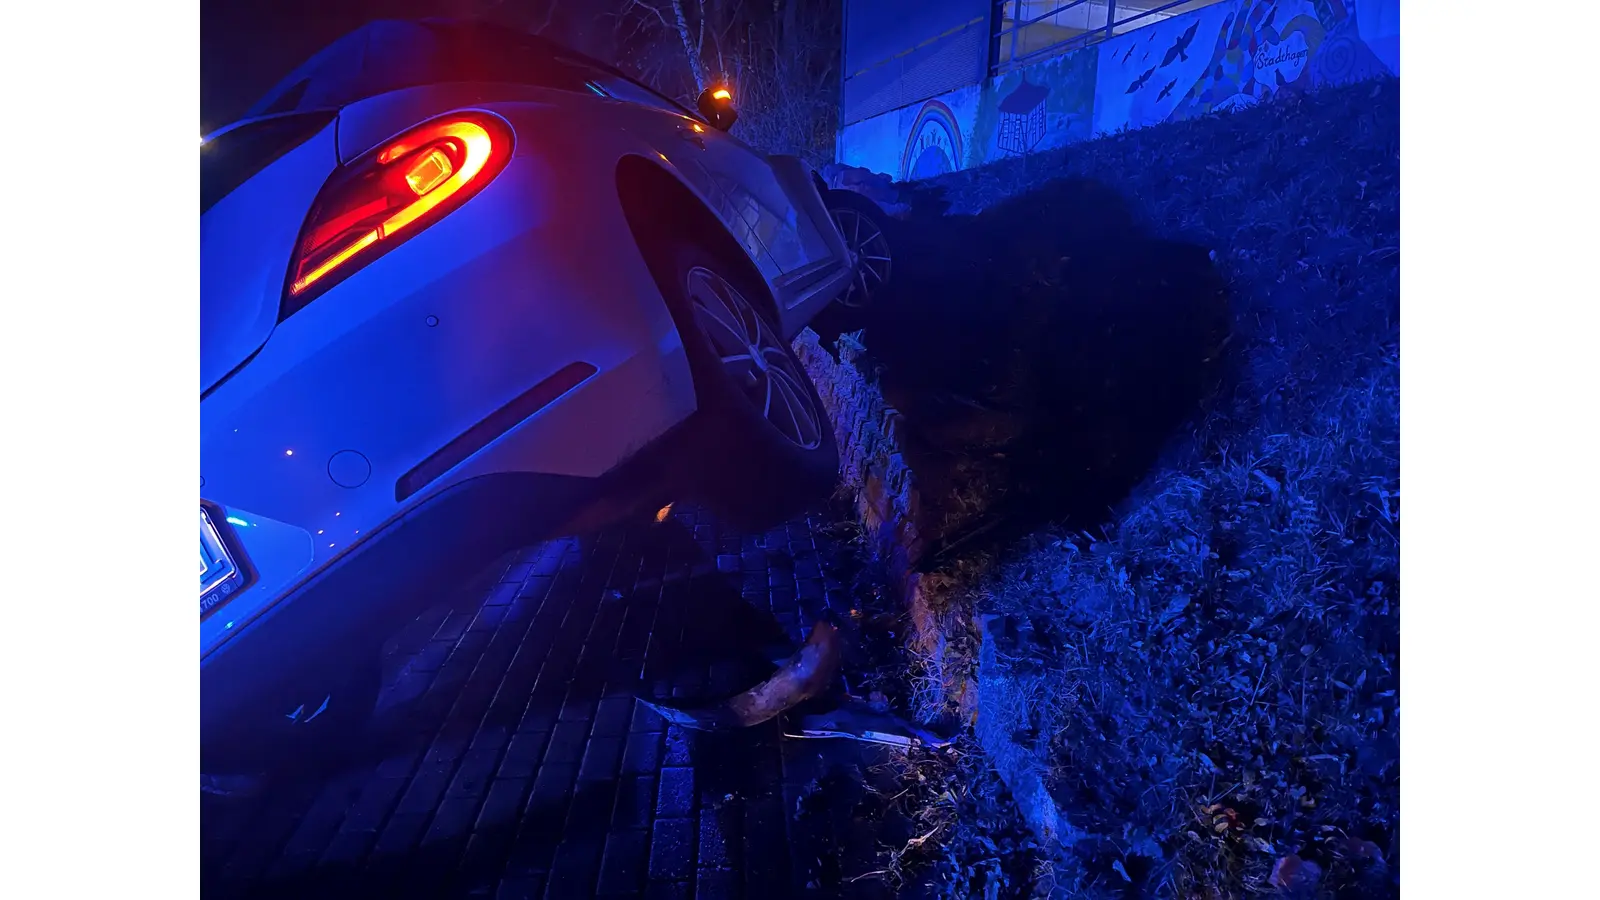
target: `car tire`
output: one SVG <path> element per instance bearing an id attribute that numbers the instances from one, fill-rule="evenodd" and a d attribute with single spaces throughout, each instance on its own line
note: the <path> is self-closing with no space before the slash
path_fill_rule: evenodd
<path id="1" fill-rule="evenodd" d="M 856 191 L 832 188 L 824 193 L 823 201 L 851 252 L 860 255 L 860 265 L 856 278 L 849 289 L 834 302 L 836 307 L 851 310 L 869 310 L 883 290 L 887 288 L 893 276 L 893 250 L 889 218 L 876 203 Z"/>
<path id="2" fill-rule="evenodd" d="M 691 451 L 688 491 L 715 514 L 738 528 L 765 528 L 794 517 L 830 495 L 838 480 L 838 455 L 832 424 L 803 365 L 775 325 L 767 285 L 703 247 L 687 244 L 673 248 L 663 278 L 695 384 L 699 407 Z"/>
<path id="3" fill-rule="evenodd" d="M 254 775 L 335 765 L 340 757 L 356 748 L 373 715 L 382 686 L 382 668 L 375 656 L 371 664 L 356 666 L 332 681 L 309 687 L 236 721 L 248 723 L 237 732 L 218 736 L 202 747 L 202 772 L 207 775 Z"/>

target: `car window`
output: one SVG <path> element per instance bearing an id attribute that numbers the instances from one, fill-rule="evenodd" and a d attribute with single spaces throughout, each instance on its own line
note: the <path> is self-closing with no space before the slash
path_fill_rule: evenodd
<path id="1" fill-rule="evenodd" d="M 437 64 L 441 80 L 495 81 L 530 85 L 577 92 L 590 91 L 590 71 L 561 56 L 549 43 L 534 36 L 503 29 L 478 27 L 429 24 L 429 29 L 439 36 L 441 54 Z"/>
<path id="2" fill-rule="evenodd" d="M 596 73 L 595 82 L 604 90 L 607 95 L 619 100 L 656 108 L 677 115 L 699 118 L 686 108 L 638 82 L 618 72 L 601 71 Z"/>
<path id="3" fill-rule="evenodd" d="M 480 22 L 426 18 L 420 21 L 371 23 L 326 47 L 292 73 L 251 109 L 249 117 L 289 111 L 337 108 L 383 93 L 421 85 L 463 81 L 515 83 L 581 93 L 592 93 L 697 118 L 694 113 L 612 67 L 538 36 Z"/>

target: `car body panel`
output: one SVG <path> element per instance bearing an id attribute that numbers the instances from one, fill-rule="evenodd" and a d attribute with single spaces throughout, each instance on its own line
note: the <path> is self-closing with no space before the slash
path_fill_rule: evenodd
<path id="1" fill-rule="evenodd" d="M 338 163 L 335 141 L 336 126 L 331 124 L 304 143 L 276 160 L 221 200 L 201 217 L 201 298 L 201 391 L 209 390 L 258 350 L 271 334 L 278 317 L 287 263 L 310 205 Z M 249 241 L 230 240 L 231 234 L 249 233 Z"/>
<path id="2" fill-rule="evenodd" d="M 814 172 L 796 156 L 773 155 L 766 158 L 773 176 L 795 203 L 795 214 L 804 235 L 813 235 L 818 247 L 812 252 L 813 262 L 806 268 L 790 274 L 773 287 L 782 311 L 786 336 L 792 338 L 852 282 L 856 264 L 815 186 Z M 802 241 L 811 241 L 812 237 L 801 237 Z"/>
<path id="3" fill-rule="evenodd" d="M 316 564 L 324 565 L 403 510 L 395 483 L 426 458 L 534 385 L 573 362 L 595 366 L 596 374 L 450 470 L 414 500 L 486 471 L 524 471 L 592 478 L 602 475 L 693 412 L 695 396 L 682 345 L 637 248 L 617 238 L 628 233 L 619 203 L 564 190 L 558 172 L 570 175 L 604 165 L 571 140 L 555 139 L 516 155 L 490 186 L 398 250 L 379 257 L 279 324 L 256 357 L 201 403 L 202 469 L 206 497 L 305 529 L 316 537 Z M 500 109 L 523 130 L 552 125 L 550 108 L 522 105 Z M 332 469 L 353 456 L 371 472 L 353 488 L 336 483 Z"/>
<path id="4" fill-rule="evenodd" d="M 629 228 L 615 178 L 621 159 L 638 156 L 660 166 L 716 215 L 770 283 L 783 332 L 791 337 L 854 277 L 850 259 L 803 162 L 789 157 L 765 157 L 650 91 L 638 99 L 520 84 L 453 82 L 389 90 L 342 106 L 334 123 L 202 214 L 203 316 L 201 432 L 203 498 L 224 507 L 259 579 L 202 620 L 203 720 L 264 694 L 290 674 L 259 671 L 267 659 L 314 668 L 330 641 L 370 638 L 360 624 L 386 612 L 404 618 L 423 586 L 468 555 L 535 539 L 611 505 L 611 492 L 648 493 L 652 451 L 669 443 L 696 411 L 696 393 L 676 324 Z M 458 207 L 340 279 L 281 322 L 277 315 L 294 243 L 317 192 L 331 173 L 425 120 L 460 110 L 496 116 L 508 124 L 515 146 L 504 168 Z M 531 390 L 577 369 L 585 376 L 506 423 Z M 470 444 L 465 454 L 412 488 L 404 480 L 447 447 Z M 356 584 L 407 596 L 343 596 Z M 423 564 L 434 566 L 420 582 L 394 570 Z M 485 435 L 481 423 L 506 422 Z"/>

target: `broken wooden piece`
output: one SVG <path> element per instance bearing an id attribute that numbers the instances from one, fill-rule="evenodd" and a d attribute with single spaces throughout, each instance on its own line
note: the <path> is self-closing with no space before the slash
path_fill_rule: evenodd
<path id="1" fill-rule="evenodd" d="M 841 643 L 837 627 L 828 621 L 818 621 L 800 650 L 783 663 L 771 677 L 748 690 L 708 707 L 682 708 L 640 697 L 639 701 L 654 711 L 670 724 L 698 731 L 719 731 L 745 728 L 765 722 L 822 693 L 830 687 L 838 673 L 841 654 Z"/>

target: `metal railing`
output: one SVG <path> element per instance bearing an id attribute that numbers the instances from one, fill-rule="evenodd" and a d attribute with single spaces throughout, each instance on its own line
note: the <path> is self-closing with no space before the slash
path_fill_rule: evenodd
<path id="1" fill-rule="evenodd" d="M 999 74 L 1044 58 L 1093 44 L 1184 13 L 1217 3 L 1222 0 L 1073 0 L 1055 5 L 1044 12 L 1018 22 L 1019 17 L 1047 3 L 1022 0 L 998 0 L 995 5 L 989 67 L 991 74 Z"/>

